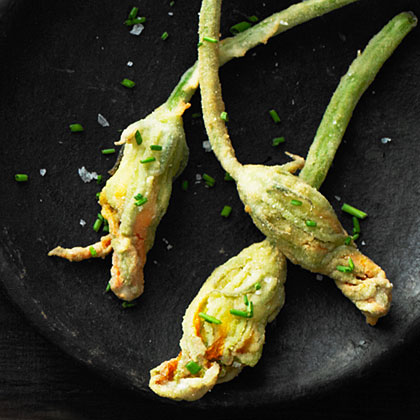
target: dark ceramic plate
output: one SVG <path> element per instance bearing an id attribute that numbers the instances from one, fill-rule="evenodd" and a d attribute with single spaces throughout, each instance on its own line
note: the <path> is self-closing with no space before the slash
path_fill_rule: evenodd
<path id="1" fill-rule="evenodd" d="M 99 208 L 94 197 L 100 187 L 94 182 L 84 184 L 77 173 L 80 167 L 106 175 L 116 159 L 99 152 L 112 146 L 122 128 L 146 115 L 165 101 L 181 74 L 195 61 L 199 2 L 178 1 L 171 7 L 168 1 L 58 1 L 47 0 L 14 2 L 2 17 L 0 97 L 2 136 L 0 156 L 2 177 L 1 279 L 11 298 L 43 333 L 68 353 L 108 377 L 151 398 L 158 398 L 148 389 L 149 369 L 178 354 L 183 312 L 211 271 L 243 248 L 263 238 L 244 211 L 233 184 L 222 181 L 224 173 L 215 158 L 201 147 L 206 137 L 202 121 L 191 116 L 200 109 L 198 93 L 184 119 L 191 155 L 187 169 L 174 185 L 170 207 L 161 224 L 145 270 L 146 289 L 135 307 L 123 310 L 120 300 L 104 291 L 109 277 L 110 259 L 72 263 L 46 255 L 56 245 L 72 246 L 91 243 L 99 237 L 91 228 Z M 418 159 L 420 155 L 420 33 L 418 28 L 409 35 L 381 71 L 360 102 L 322 190 L 334 206 L 345 228 L 351 229 L 351 219 L 339 210 L 344 200 L 368 212 L 369 216 L 362 224 L 361 249 L 384 268 L 395 286 L 392 312 L 373 328 L 328 278 L 318 281 L 315 275 L 289 264 L 285 306 L 275 321 L 268 326 L 263 357 L 255 369 L 248 368 L 232 382 L 218 386 L 194 405 L 198 407 L 261 405 L 312 396 L 365 373 L 419 331 L 420 255 Z M 230 116 L 229 129 L 241 163 L 285 163 L 284 151 L 305 155 L 328 102 L 340 78 L 356 55 L 390 18 L 402 10 L 412 10 L 420 15 L 419 1 L 365 0 L 293 29 L 221 69 L 224 97 Z M 255 13 L 261 18 L 290 5 L 293 1 L 225 1 L 222 25 L 224 36 L 231 25 Z M 138 3 L 147 20 L 142 36 L 133 36 L 123 23 L 131 6 Z M 195 182 L 196 174 L 207 173 L 217 179 L 214 189 Z M 71 135 L 67 126 L 74 121 L 84 124 L 85 132 Z M 283 121 L 275 126 L 267 112 L 275 107 Z M 118 83 L 126 76 L 138 84 L 130 91 Z M 29 183 L 15 183 L 14 173 L 29 173 Z M 222 218 L 219 211 L 227 203 L 234 209 L 229 219 Z M 284 135 L 286 142 L 274 149 L 271 138 Z M 97 122 L 98 112 L 111 124 L 103 129 Z M 184 178 L 191 182 L 188 193 L 180 188 Z M 164 42 L 160 36 L 165 30 L 170 35 Z M 386 145 L 380 139 L 391 138 Z"/>

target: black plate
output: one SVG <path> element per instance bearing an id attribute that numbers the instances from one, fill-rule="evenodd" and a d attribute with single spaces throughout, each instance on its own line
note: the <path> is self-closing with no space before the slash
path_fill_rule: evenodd
<path id="1" fill-rule="evenodd" d="M 224 173 L 215 158 L 201 147 L 206 138 L 202 121 L 191 116 L 200 109 L 198 93 L 184 119 L 191 155 L 188 167 L 174 186 L 170 207 L 161 224 L 145 270 L 146 290 L 134 308 L 123 309 L 119 300 L 104 291 L 109 277 L 110 259 L 72 263 L 45 255 L 56 244 L 71 246 L 91 243 L 99 236 L 91 229 L 99 208 L 94 197 L 99 188 L 95 182 L 84 184 L 77 173 L 80 167 L 106 175 L 116 158 L 102 155 L 100 149 L 111 147 L 124 127 L 141 118 L 165 101 L 181 74 L 195 61 L 199 2 L 178 1 L 171 7 L 167 1 L 142 0 L 139 14 L 147 16 L 144 32 L 137 38 L 122 24 L 135 1 L 43 1 L 18 2 L 2 19 L 0 103 L 2 127 L 1 158 L 2 184 L 1 280 L 13 300 L 43 333 L 67 352 L 108 377 L 151 398 L 158 398 L 148 389 L 149 369 L 178 354 L 183 312 L 211 271 L 250 243 L 264 239 L 243 210 L 234 185 L 223 181 Z M 351 218 L 339 211 L 343 200 L 367 211 L 369 217 L 362 224 L 361 249 L 384 268 L 395 286 L 392 312 L 375 327 L 369 327 L 354 306 L 344 298 L 329 279 L 316 280 L 316 276 L 289 264 L 286 303 L 277 320 L 268 326 L 263 357 L 255 369 L 248 368 L 232 382 L 218 386 L 193 406 L 199 407 L 260 405 L 312 396 L 362 374 L 418 333 L 420 309 L 419 185 L 417 180 L 420 122 L 420 33 L 418 28 L 411 33 L 387 63 L 360 102 L 322 190 L 335 207 L 344 226 L 351 229 Z M 289 31 L 221 69 L 224 97 L 230 117 L 229 128 L 240 162 L 273 164 L 287 162 L 284 151 L 305 155 L 333 91 L 358 51 L 394 14 L 408 9 L 420 14 L 418 1 L 365 0 Z M 222 25 L 224 36 L 231 25 L 254 13 L 262 18 L 293 3 L 289 1 L 234 1 L 225 1 Z M 217 178 L 214 189 L 195 182 L 196 175 L 205 172 Z M 86 128 L 82 134 L 70 134 L 67 124 L 80 121 Z M 30 179 L 26 185 L 14 182 L 14 173 L 29 173 Z M 230 219 L 221 218 L 219 211 L 226 203 L 234 207 Z M 275 107 L 283 121 L 275 126 L 267 112 Z M 118 83 L 126 76 L 138 84 L 130 91 Z M 274 149 L 271 138 L 285 135 L 286 143 Z M 107 118 L 111 127 L 103 128 L 97 123 L 98 112 Z M 183 179 L 191 181 L 188 193 L 180 188 Z M 160 35 L 166 30 L 170 36 L 163 42 Z M 383 145 L 381 138 L 392 139 Z"/>

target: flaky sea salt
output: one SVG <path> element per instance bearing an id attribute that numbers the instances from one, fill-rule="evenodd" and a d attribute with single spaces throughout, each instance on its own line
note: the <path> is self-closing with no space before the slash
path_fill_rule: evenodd
<path id="1" fill-rule="evenodd" d="M 203 149 L 207 152 L 211 152 L 212 151 L 212 147 L 211 146 L 210 141 L 206 140 L 208 141 L 203 141 L 202 144 Z"/>
<path id="2" fill-rule="evenodd" d="M 132 67 L 134 63 L 132 61 L 128 61 L 126 65 L 129 67 Z"/>
<path id="3" fill-rule="evenodd" d="M 97 120 L 99 124 L 103 127 L 109 127 L 110 125 L 106 118 L 102 115 L 103 114 L 98 113 Z"/>
<path id="4" fill-rule="evenodd" d="M 46 172 L 46 169 L 45 168 L 41 168 L 43 169 L 39 169 L 41 170 L 39 171 L 41 176 L 45 176 Z"/>
<path id="5" fill-rule="evenodd" d="M 131 29 L 130 34 L 137 36 L 139 36 L 142 32 L 144 29 L 144 25 L 143 25 L 140 23 L 133 25 L 132 30 Z"/>
<path id="6" fill-rule="evenodd" d="M 78 169 L 78 173 L 82 180 L 86 183 L 93 181 L 91 180 L 95 180 L 98 178 L 98 174 L 95 172 L 89 172 L 84 166 Z"/>
<path id="7" fill-rule="evenodd" d="M 391 142 L 391 138 L 387 137 L 383 137 L 382 139 L 381 137 L 381 142 L 382 144 L 386 144 L 390 142 Z"/>
<path id="8" fill-rule="evenodd" d="M 79 223 L 80 223 L 81 226 L 85 226 L 86 225 L 86 221 L 84 219 L 80 219 Z"/>

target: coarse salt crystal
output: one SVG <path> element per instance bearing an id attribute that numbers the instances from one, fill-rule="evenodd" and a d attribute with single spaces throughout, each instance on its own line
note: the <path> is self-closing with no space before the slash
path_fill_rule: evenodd
<path id="1" fill-rule="evenodd" d="M 341 197 L 336 195 L 334 196 L 337 201 L 340 201 L 341 199 Z"/>
<path id="2" fill-rule="evenodd" d="M 109 123 L 103 115 L 99 113 L 97 117 L 97 120 L 99 124 L 103 127 L 109 127 L 110 125 Z"/>
<path id="3" fill-rule="evenodd" d="M 86 225 L 86 221 L 84 219 L 80 219 L 80 222 L 79 222 L 81 226 L 85 226 Z"/>
<path id="4" fill-rule="evenodd" d="M 98 177 L 98 174 L 95 172 L 89 172 L 84 166 L 78 169 L 78 173 L 82 180 L 86 183 L 90 182 L 95 179 L 95 181 Z"/>
<path id="5" fill-rule="evenodd" d="M 130 34 L 138 36 L 141 34 L 145 26 L 139 23 L 134 25 L 133 24 L 132 31 L 131 29 Z"/>
<path id="6" fill-rule="evenodd" d="M 173 12 L 168 12 L 169 17 L 170 16 L 173 16 Z"/>
<path id="7" fill-rule="evenodd" d="M 128 61 L 126 65 L 129 67 L 132 67 L 134 63 L 132 61 Z"/>
<path id="8" fill-rule="evenodd" d="M 212 151 L 212 147 L 211 146 L 210 141 L 203 141 L 202 145 L 204 149 L 206 152 L 210 152 Z"/>
<path id="9" fill-rule="evenodd" d="M 384 144 L 391 142 L 391 138 L 387 137 L 383 137 L 382 139 L 381 137 L 381 143 Z"/>
<path id="10" fill-rule="evenodd" d="M 46 169 L 42 168 L 41 170 L 40 168 L 40 174 L 41 176 L 45 176 L 46 172 Z"/>

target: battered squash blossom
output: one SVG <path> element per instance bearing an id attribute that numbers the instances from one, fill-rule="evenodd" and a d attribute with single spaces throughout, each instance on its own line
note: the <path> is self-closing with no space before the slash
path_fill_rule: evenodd
<path id="1" fill-rule="evenodd" d="M 265 325 L 273 320 L 284 304 L 284 285 L 286 278 L 286 260 L 278 249 L 266 240 L 249 247 L 217 268 L 206 281 L 186 311 L 183 321 L 183 335 L 180 343 L 181 351 L 177 357 L 163 363 L 151 371 L 150 386 L 153 391 L 161 396 L 177 400 L 195 400 L 200 398 L 216 384 L 231 380 L 240 373 L 244 366 L 255 366 L 261 356 L 265 337 Z M 191 372 L 188 368 L 191 361 L 200 369 Z"/>

